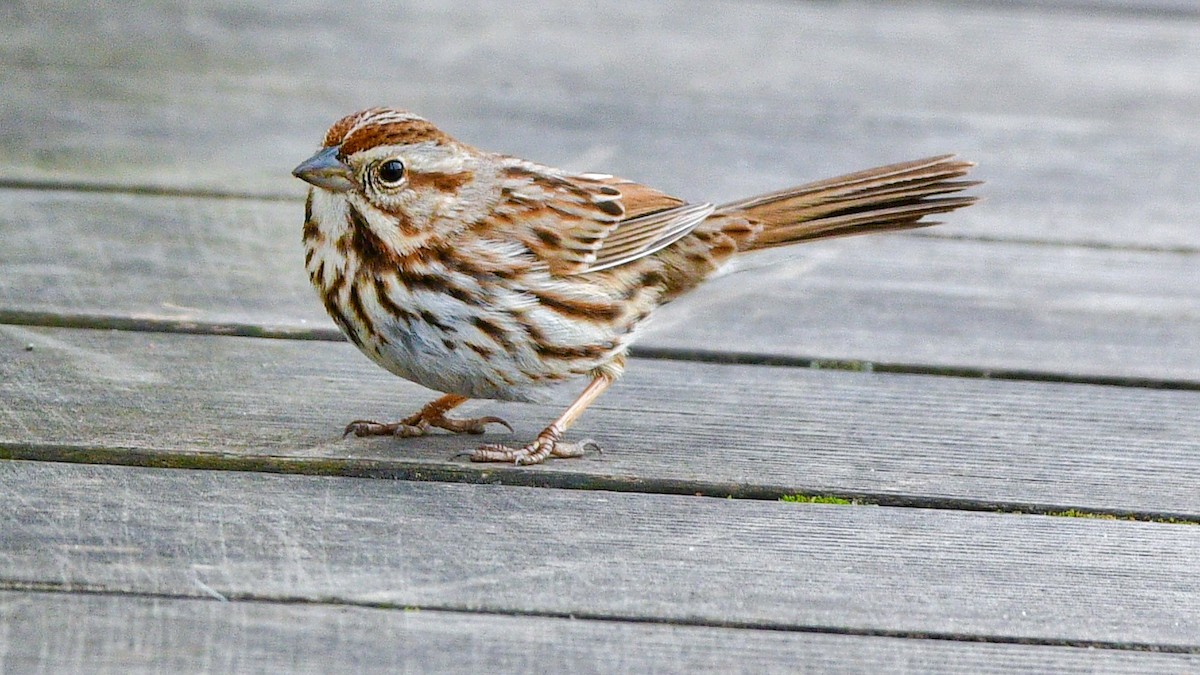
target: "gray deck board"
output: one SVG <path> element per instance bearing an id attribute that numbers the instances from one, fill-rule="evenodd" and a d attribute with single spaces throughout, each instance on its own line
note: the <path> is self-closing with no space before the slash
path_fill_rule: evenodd
<path id="1" fill-rule="evenodd" d="M 1057 0 L 827 3 L 615 0 L 600 8 L 567 0 L 503 5 L 472 0 L 404 7 L 379 3 L 70 3 L 0 3 L 0 561 L 0 671 L 361 671 L 1196 672 L 1200 663 L 1200 350 L 1200 96 L 1200 9 L 1182 0 Z M 591 408 L 571 435 L 600 441 L 606 452 L 532 467 L 473 465 L 458 454 L 481 440 L 442 434 L 420 439 L 341 439 L 349 418 L 397 419 L 434 394 L 379 370 L 339 337 L 306 284 L 299 241 L 303 185 L 288 174 L 336 117 L 379 103 L 412 108 L 469 143 L 563 167 L 617 173 L 695 200 L 720 201 L 891 161 L 950 151 L 979 162 L 982 201 L 932 230 L 800 247 L 783 264 L 722 279 L 658 314 L 626 379 Z M 466 413 L 503 415 L 517 430 L 485 440 L 527 440 L 563 409 L 571 389 L 550 404 L 469 403 Z M 788 492 L 855 497 L 884 506 L 788 504 L 774 498 Z M 807 359 L 869 362 L 877 373 L 804 369 Z M 1029 515 L 1073 509 L 1159 522 Z"/>
<path id="2" fill-rule="evenodd" d="M 874 164 L 954 150 L 980 161 L 988 202 L 954 217 L 947 234 L 1196 249 L 1200 204 L 1192 179 L 1200 158 L 1200 87 L 1193 73 L 1200 58 L 1200 24 L 1175 17 L 952 3 L 757 3 L 732 10 L 728 2 L 615 3 L 599 22 L 593 9 L 563 0 L 518 8 L 473 2 L 438 9 L 359 4 L 351 11 L 314 1 L 253 9 L 229 1 L 201 7 L 124 2 L 109 22 L 93 22 L 90 7 L 7 6 L 0 27 L 0 61 L 6 69 L 0 116 L 8 122 L 0 144 L 0 179 L 212 190 L 298 196 L 302 190 L 289 173 L 335 118 L 366 105 L 397 104 L 420 111 L 473 144 L 553 164 L 619 173 L 694 199 L 728 199 Z"/>
<path id="3" fill-rule="evenodd" d="M 242 672 L 248 670 L 295 673 L 364 672 L 414 673 L 545 672 L 722 672 L 853 673 L 895 671 L 930 673 L 997 673 L 1017 670 L 1050 673 L 1194 672 L 1200 665 L 1200 655 L 1149 653 L 1117 650 L 740 629 L 506 615 L 487 615 L 430 610 L 410 611 L 329 604 L 289 604 L 54 592 L 0 591 L 0 619 L 9 629 L 0 635 L 0 670 L 7 672 Z"/>
<path id="4" fill-rule="evenodd" d="M 1193 573 L 1200 550 L 1200 526 L 1069 519 L 1042 516 L 870 508 L 591 491 L 17 462 L 0 462 L 0 490 L 13 497 L 0 516 L 0 577 L 11 587 L 82 589 L 177 596 L 314 600 L 393 606 L 786 629 L 831 629 L 979 639 L 1003 638 L 1186 651 L 1200 644 L 1200 579 Z"/>
<path id="5" fill-rule="evenodd" d="M 1007 508 L 1082 509 L 1160 513 L 1200 519 L 1200 392 L 743 366 L 633 359 L 624 380 L 593 405 L 571 435 L 597 439 L 606 449 L 605 454 L 518 468 L 473 464 L 455 454 L 474 448 L 480 438 L 439 434 L 417 439 L 341 439 L 341 428 L 353 418 L 399 419 L 435 395 L 382 371 L 346 343 L 0 326 L 0 381 L 6 382 L 0 414 L 0 452 L 17 457 L 375 475 L 409 475 L 655 491 L 705 491 L 711 494 L 816 493 L 858 494 L 910 503 L 1001 505 Z M 567 388 L 553 405 L 473 402 L 463 414 L 498 414 L 515 425 L 515 436 L 500 430 L 486 440 L 529 439 L 560 412 L 575 391 Z"/>
<path id="6" fill-rule="evenodd" d="M 680 351 L 737 352 L 773 356 L 863 360 L 934 367 L 1038 371 L 1064 377 L 1146 378 L 1200 384 L 1200 254 L 1051 247 L 1014 243 L 942 240 L 919 236 L 889 235 L 798 246 L 792 260 L 720 278 L 658 313 L 638 346 Z M 302 206 L 258 201 L 0 190 L 0 231 L 7 245 L 0 249 L 0 310 L 65 314 L 102 314 L 174 321 L 231 323 L 336 333 L 305 276 L 299 239 Z"/>

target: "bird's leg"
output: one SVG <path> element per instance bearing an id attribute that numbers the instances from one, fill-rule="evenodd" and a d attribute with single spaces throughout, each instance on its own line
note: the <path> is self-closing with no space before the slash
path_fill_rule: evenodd
<path id="1" fill-rule="evenodd" d="M 390 423 L 383 423 L 367 420 L 357 420 L 346 426 L 344 436 L 353 433 L 357 436 L 368 436 L 391 435 L 407 437 L 426 435 L 433 426 L 456 433 L 483 434 L 487 424 L 500 424 L 512 431 L 511 426 L 503 419 L 496 417 L 483 417 L 471 419 L 453 419 L 446 417 L 445 413 L 470 399 L 454 394 L 447 394 L 422 407 L 418 412 L 398 422 Z"/>
<path id="2" fill-rule="evenodd" d="M 578 457 L 583 455 L 587 447 L 596 445 L 589 441 L 578 443 L 566 443 L 561 440 L 567 429 L 573 424 L 589 405 L 611 385 L 615 378 L 611 373 L 600 372 L 562 415 L 539 434 L 533 442 L 520 448 L 514 448 L 499 444 L 486 444 L 479 447 L 471 454 L 470 459 L 476 462 L 509 462 L 518 465 L 539 464 L 549 457 Z"/>

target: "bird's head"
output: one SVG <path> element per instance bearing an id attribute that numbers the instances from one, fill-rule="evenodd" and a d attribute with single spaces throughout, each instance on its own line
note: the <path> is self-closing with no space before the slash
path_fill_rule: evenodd
<path id="1" fill-rule="evenodd" d="M 320 150 L 293 170 L 293 175 L 311 184 L 311 217 L 326 227 L 330 220 L 368 226 L 377 236 L 403 250 L 431 237 L 445 234 L 483 218 L 493 199 L 495 169 L 490 157 L 458 142 L 421 117 L 400 109 L 374 108 L 343 117 L 327 131 Z"/>

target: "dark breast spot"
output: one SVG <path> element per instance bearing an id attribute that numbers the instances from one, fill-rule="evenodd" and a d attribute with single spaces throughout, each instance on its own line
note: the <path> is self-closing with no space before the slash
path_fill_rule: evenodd
<path id="1" fill-rule="evenodd" d="M 401 262 L 395 252 L 374 234 L 362 213 L 351 203 L 348 207 L 348 216 L 349 232 L 337 241 L 338 249 L 346 256 L 351 249 L 357 256 L 363 267 L 378 270 L 395 270 Z"/>
<path id="2" fill-rule="evenodd" d="M 450 333 L 454 332 L 454 328 L 446 324 L 438 318 L 438 317 L 428 310 L 421 310 L 419 314 L 421 320 L 439 330 Z"/>
<path id="3" fill-rule="evenodd" d="M 469 342 L 465 344 L 483 359 L 491 359 L 494 355 L 494 351 L 491 349 L 484 346 Z"/>
<path id="4" fill-rule="evenodd" d="M 577 359 L 581 358 L 592 360 L 598 359 L 606 355 L 610 350 L 612 346 L 600 345 L 565 346 L 539 343 L 534 346 L 540 356 L 565 360 Z"/>
<path id="5" fill-rule="evenodd" d="M 411 322 L 413 318 L 413 314 L 395 303 L 390 296 L 389 289 L 383 277 L 375 277 L 374 280 L 376 295 L 378 301 L 382 309 L 398 320 L 407 324 Z"/>

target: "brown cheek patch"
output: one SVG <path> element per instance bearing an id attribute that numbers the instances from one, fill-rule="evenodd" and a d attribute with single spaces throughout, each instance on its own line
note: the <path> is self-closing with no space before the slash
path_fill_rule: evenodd
<path id="1" fill-rule="evenodd" d="M 410 186 L 414 189 L 432 189 L 443 192 L 456 192 L 464 185 L 473 179 L 473 172 L 446 173 L 440 172 L 410 172 L 407 177 Z"/>

